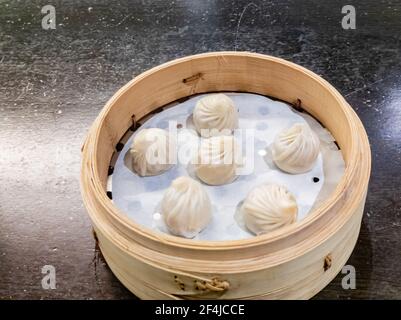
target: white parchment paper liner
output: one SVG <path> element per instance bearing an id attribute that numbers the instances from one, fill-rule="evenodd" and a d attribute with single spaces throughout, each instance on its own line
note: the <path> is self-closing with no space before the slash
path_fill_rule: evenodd
<path id="1" fill-rule="evenodd" d="M 213 205 L 213 218 L 207 227 L 194 238 L 200 240 L 234 240 L 247 238 L 255 236 L 246 229 L 238 212 L 239 207 L 246 196 L 252 188 L 264 183 L 277 183 L 286 186 L 296 197 L 298 205 L 298 221 L 302 220 L 315 207 L 325 200 L 335 188 L 344 173 L 345 165 L 341 153 L 338 149 L 331 134 L 309 115 L 297 112 L 287 104 L 254 94 L 242 93 L 227 93 L 233 100 L 239 111 L 239 129 L 255 129 L 255 134 L 253 154 L 254 158 L 254 169 L 251 174 L 241 175 L 232 183 L 220 186 L 209 186 L 204 184 Z M 151 177 L 141 177 L 135 174 L 130 168 L 130 162 L 127 154 L 134 136 L 140 129 L 153 127 L 168 129 L 171 120 L 183 127 L 178 130 L 178 150 L 195 148 L 200 139 L 193 129 L 192 118 L 192 111 L 196 103 L 203 95 L 198 95 L 184 102 L 167 108 L 151 117 L 128 139 L 119 155 L 115 164 L 109 187 L 112 191 L 114 204 L 136 222 L 155 231 L 169 233 L 159 212 L 159 205 L 165 191 L 173 180 L 182 175 L 194 176 L 185 164 L 178 163 L 170 170 L 160 175 Z M 310 172 L 297 175 L 288 174 L 278 169 L 272 162 L 269 147 L 277 133 L 297 122 L 307 122 L 321 140 L 321 151 L 315 165 Z M 242 139 L 243 151 L 245 155 L 246 141 L 244 132 L 235 132 L 234 135 Z M 314 182 L 314 178 L 318 178 L 319 182 Z"/>

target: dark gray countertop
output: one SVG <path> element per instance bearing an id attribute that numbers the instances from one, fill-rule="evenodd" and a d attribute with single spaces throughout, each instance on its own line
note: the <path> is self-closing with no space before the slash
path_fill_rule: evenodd
<path id="1" fill-rule="evenodd" d="M 234 50 L 264 53 L 284 58 L 304 66 L 321 75 L 343 94 L 361 118 L 370 137 L 373 164 L 371 180 L 360 237 L 349 262 L 356 270 L 356 290 L 344 290 L 341 285 L 342 274 L 315 297 L 320 298 L 401 298 L 401 4 L 397 1 L 353 1 L 357 17 L 356 30 L 344 30 L 341 26 L 343 1 L 298 1 L 294 0 L 272 1 L 181 1 L 51 1 L 56 9 L 56 30 L 43 30 L 41 8 L 50 1 L 1 1 L 0 8 L 0 299 L 58 298 L 101 299 L 135 298 L 118 282 L 95 249 L 90 222 L 82 203 L 79 187 L 80 148 L 89 127 L 105 103 L 117 89 L 144 70 L 175 58 L 208 51 Z M 56 290 L 43 290 L 41 284 L 43 265 L 55 265 L 57 286 Z"/>

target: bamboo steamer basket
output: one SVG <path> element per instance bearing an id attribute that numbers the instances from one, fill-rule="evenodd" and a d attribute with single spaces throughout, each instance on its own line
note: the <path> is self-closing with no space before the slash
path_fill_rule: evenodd
<path id="1" fill-rule="evenodd" d="M 341 95 L 327 82 L 309 70 L 285 60 L 260 54 L 241 52 L 217 52 L 195 55 L 175 60 L 161 65 L 139 75 L 123 87 L 109 100 L 93 124 L 82 148 L 81 188 L 83 199 L 97 235 L 99 246 L 111 270 L 128 289 L 141 299 L 309 299 L 324 288 L 337 274 L 349 258 L 358 237 L 367 191 L 371 165 L 371 156 L 367 135 L 360 120 Z M 162 106 L 194 94 L 220 91 L 250 92 L 277 98 L 288 102 L 301 101 L 303 108 L 322 123 L 334 136 L 342 152 L 346 166 L 344 175 L 335 190 L 328 199 L 301 221 L 268 234 L 243 240 L 223 241 L 197 241 L 154 232 L 132 221 L 112 203 L 106 193 L 109 164 L 112 158 L 121 147 L 120 140 L 137 121 Z"/>

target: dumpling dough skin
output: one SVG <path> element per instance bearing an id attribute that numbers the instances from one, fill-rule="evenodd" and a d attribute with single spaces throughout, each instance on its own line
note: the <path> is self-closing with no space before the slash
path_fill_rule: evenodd
<path id="1" fill-rule="evenodd" d="M 225 131 L 225 134 L 230 134 L 234 129 L 238 128 L 238 113 L 233 101 L 227 95 L 219 93 L 220 94 L 210 94 L 200 99 L 195 106 L 193 113 L 193 122 L 199 134 L 205 137 L 219 134 L 212 129 L 220 131 Z M 206 130 L 204 129 L 209 129 L 210 131 Z"/>
<path id="2" fill-rule="evenodd" d="M 223 185 L 232 182 L 236 177 L 236 171 L 241 162 L 240 157 L 238 144 L 233 136 L 215 136 L 210 138 L 202 140 L 200 146 L 197 156 L 195 167 L 195 172 L 198 178 L 207 184 L 212 185 Z"/>
<path id="3" fill-rule="evenodd" d="M 192 238 L 207 226 L 211 218 L 211 203 L 208 194 L 201 184 L 190 177 L 183 176 L 174 180 L 165 193 L 161 203 L 161 211 L 164 221 L 170 232 L 176 235 L 188 238 Z"/>
<path id="4" fill-rule="evenodd" d="M 149 176 L 158 175 L 168 170 L 173 166 L 169 158 L 170 146 L 176 147 L 170 139 L 169 131 L 157 128 L 142 129 L 135 137 L 129 151 L 131 156 L 133 169 L 139 176 Z"/>
<path id="5" fill-rule="evenodd" d="M 240 209 L 245 223 L 248 229 L 257 235 L 263 234 L 277 229 L 290 224 L 296 221 L 298 210 L 298 208 L 295 197 L 284 187 L 276 184 L 263 184 L 253 189 L 244 201 Z"/>
<path id="6" fill-rule="evenodd" d="M 310 129 L 309 125 L 301 123 L 296 123 L 291 128 L 281 131 L 275 138 L 272 148 L 272 155 L 274 163 L 282 170 L 289 173 L 296 174 L 304 173 L 312 169 L 319 154 L 320 141 L 316 134 Z"/>

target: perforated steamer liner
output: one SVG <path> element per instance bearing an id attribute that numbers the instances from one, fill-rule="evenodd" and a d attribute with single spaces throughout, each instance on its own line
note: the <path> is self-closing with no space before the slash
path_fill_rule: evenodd
<path id="1" fill-rule="evenodd" d="M 295 196 L 298 207 L 297 221 L 301 220 L 309 213 L 314 205 L 325 200 L 335 188 L 344 171 L 344 162 L 331 134 L 314 119 L 305 113 L 301 113 L 280 101 L 275 101 L 263 96 L 247 93 L 224 93 L 231 98 L 239 112 L 239 128 L 233 134 L 241 145 L 246 169 L 231 183 L 218 186 L 209 186 L 200 181 L 212 202 L 212 220 L 194 239 L 199 240 L 235 240 L 248 238 L 254 236 L 245 226 L 239 208 L 249 192 L 255 187 L 268 183 L 273 183 L 285 186 Z M 135 131 L 129 130 L 120 142 L 124 146 L 120 153 L 115 154 L 116 162 L 112 161 L 107 190 L 115 205 L 137 223 L 152 230 L 170 234 L 160 214 L 160 201 L 172 181 L 180 176 L 188 176 L 198 179 L 186 162 L 192 159 L 201 140 L 192 123 L 192 113 L 197 101 L 206 95 L 202 94 L 192 97 L 185 101 L 160 108 L 157 113 L 150 115 Z M 296 175 L 285 173 L 275 166 L 271 158 L 271 145 L 277 133 L 297 123 L 307 123 L 320 139 L 320 154 L 312 169 L 308 172 Z M 155 176 L 141 177 L 133 170 L 129 150 L 135 136 L 146 128 L 159 128 L 171 131 L 171 138 L 177 141 L 177 154 L 182 154 L 183 150 L 187 151 L 185 159 L 181 158 L 167 171 Z M 192 150 L 192 156 L 188 154 L 188 150 Z"/>

